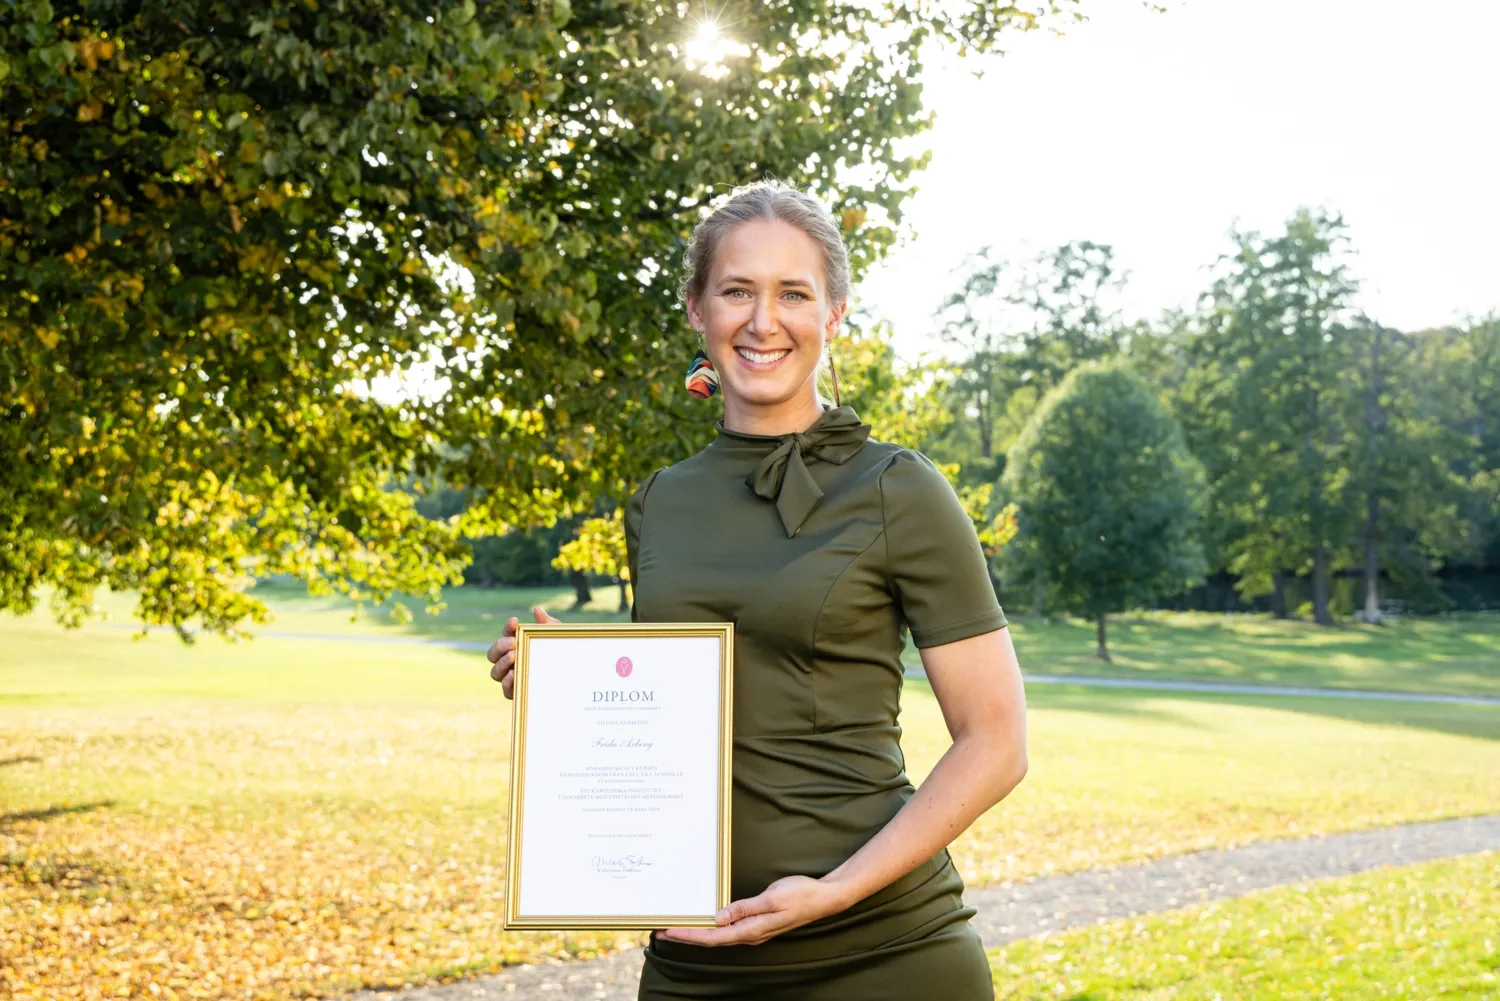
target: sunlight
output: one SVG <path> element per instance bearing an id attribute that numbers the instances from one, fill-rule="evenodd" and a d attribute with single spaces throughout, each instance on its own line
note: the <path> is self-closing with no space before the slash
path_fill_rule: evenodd
<path id="1" fill-rule="evenodd" d="M 698 22 L 697 30 L 684 46 L 687 65 L 713 79 L 720 79 L 730 71 L 724 61 L 731 56 L 749 56 L 748 47 L 725 36 L 719 24 L 712 19 L 705 19 Z"/>

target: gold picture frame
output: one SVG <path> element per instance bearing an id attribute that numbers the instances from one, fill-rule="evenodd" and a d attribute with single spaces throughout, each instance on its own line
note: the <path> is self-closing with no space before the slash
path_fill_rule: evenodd
<path id="1" fill-rule="evenodd" d="M 641 930 L 674 927 L 714 927 L 713 911 L 705 914 L 643 913 L 615 914 L 522 913 L 521 881 L 524 873 L 528 728 L 532 707 L 532 644 L 537 638 L 628 639 L 714 638 L 719 641 L 717 755 L 717 826 L 714 912 L 730 902 L 731 784 L 734 659 L 734 625 L 727 623 L 620 623 L 616 624 L 528 623 L 518 624 L 513 695 L 505 907 L 502 920 L 504 930 Z"/>

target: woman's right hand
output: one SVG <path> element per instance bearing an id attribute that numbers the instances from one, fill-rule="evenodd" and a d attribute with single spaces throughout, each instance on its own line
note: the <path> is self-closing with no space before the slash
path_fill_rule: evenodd
<path id="1" fill-rule="evenodd" d="M 492 664 L 490 674 L 492 679 L 502 684 L 505 697 L 512 700 L 514 693 L 514 669 L 516 638 L 518 619 L 512 616 L 506 623 L 502 635 L 488 650 L 487 657 Z M 532 612 L 537 623 L 548 624 L 557 624 L 560 620 L 551 616 L 540 606 L 534 606 Z"/>

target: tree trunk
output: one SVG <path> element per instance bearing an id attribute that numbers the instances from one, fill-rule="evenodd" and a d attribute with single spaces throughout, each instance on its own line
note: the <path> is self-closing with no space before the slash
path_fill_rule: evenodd
<path id="1" fill-rule="evenodd" d="M 1045 587 L 1040 581 L 1035 586 L 1034 609 L 1035 613 L 1039 619 L 1048 619 L 1048 614 L 1045 593 Z"/>
<path id="2" fill-rule="evenodd" d="M 1281 571 L 1277 570 L 1271 573 L 1272 586 L 1271 599 L 1271 607 L 1274 618 L 1283 619 L 1289 618 L 1286 598 L 1284 577 Z"/>
<path id="3" fill-rule="evenodd" d="M 619 580 L 619 591 L 620 599 L 618 612 L 628 614 L 631 610 L 631 603 L 626 579 L 622 576 Z"/>
<path id="4" fill-rule="evenodd" d="M 1096 620 L 1097 658 L 1105 662 L 1112 662 L 1107 648 L 1106 625 L 1106 613 L 1100 613 Z"/>
<path id="5" fill-rule="evenodd" d="M 1331 625 L 1332 621 L 1328 610 L 1328 582 L 1325 545 L 1321 541 L 1314 547 L 1313 562 L 1314 620 L 1319 625 Z"/>
<path id="6" fill-rule="evenodd" d="M 1363 619 L 1366 623 L 1377 624 L 1381 621 L 1378 598 L 1379 558 L 1378 540 L 1380 507 L 1379 493 L 1381 436 L 1386 424 L 1385 415 L 1380 399 L 1383 371 L 1381 365 L 1381 336 L 1384 329 L 1375 323 L 1370 342 L 1370 365 L 1365 410 L 1365 418 L 1369 449 L 1366 488 L 1366 521 L 1364 535 L 1364 572 L 1365 594 Z"/>
<path id="7" fill-rule="evenodd" d="M 1370 624 L 1379 624 L 1382 620 L 1378 598 L 1379 554 L 1373 531 L 1374 511 L 1377 502 L 1373 493 L 1369 499 L 1371 530 L 1367 532 L 1365 543 L 1365 561 L 1364 572 L 1365 586 L 1364 621 Z"/>
<path id="8" fill-rule="evenodd" d="M 571 582 L 575 592 L 575 601 L 571 610 L 576 611 L 581 609 L 589 603 L 592 599 L 591 591 L 586 574 L 578 570 L 573 570 L 571 576 Z"/>

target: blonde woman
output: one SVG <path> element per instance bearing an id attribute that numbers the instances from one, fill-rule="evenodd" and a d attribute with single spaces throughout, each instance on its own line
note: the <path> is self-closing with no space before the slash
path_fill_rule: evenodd
<path id="1" fill-rule="evenodd" d="M 697 455 L 651 473 L 629 500 L 625 517 L 636 621 L 732 621 L 736 624 L 732 860 L 733 897 L 714 929 L 665 929 L 651 934 L 641 978 L 641 999 L 876 999 L 976 1001 L 993 997 L 989 969 L 946 846 L 1019 783 L 1026 771 L 1024 694 L 1014 651 L 972 524 L 942 474 L 920 453 L 869 438 L 869 429 L 848 406 L 825 406 L 815 379 L 846 310 L 851 282 L 846 250 L 829 212 L 810 195 L 765 182 L 740 189 L 696 228 L 683 295 L 703 353 L 689 374 L 689 389 L 722 392 L 724 409 L 715 440 Z M 903 623 L 910 629 L 953 741 L 919 790 L 906 777 L 898 724 Z M 515 619 L 489 652 L 493 676 L 511 693 Z"/>

